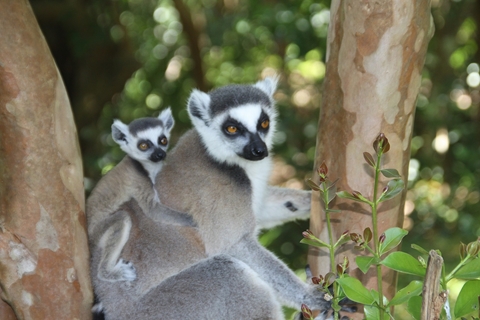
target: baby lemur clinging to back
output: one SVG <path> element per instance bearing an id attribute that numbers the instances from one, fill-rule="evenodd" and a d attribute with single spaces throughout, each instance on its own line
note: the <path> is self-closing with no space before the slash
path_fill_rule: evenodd
<path id="1" fill-rule="evenodd" d="M 92 265 L 92 274 L 105 281 L 130 281 L 136 278 L 134 266 L 119 258 L 124 245 L 128 239 L 131 227 L 131 219 L 127 216 L 115 219 L 110 218 L 118 209 L 124 203 L 132 199 L 136 201 L 144 213 L 152 219 L 166 223 L 194 226 L 194 222 L 189 215 L 168 209 L 161 204 L 155 186 L 155 178 L 162 167 L 168 145 L 169 138 L 174 122 L 170 108 L 162 111 L 157 118 L 145 118 L 137 119 L 127 125 L 116 119 L 112 126 L 112 135 L 114 140 L 127 154 L 124 159 L 101 179 L 91 193 L 88 199 L 86 208 L 90 249 L 92 254 L 97 251 L 101 252 L 101 258 L 98 265 Z"/>

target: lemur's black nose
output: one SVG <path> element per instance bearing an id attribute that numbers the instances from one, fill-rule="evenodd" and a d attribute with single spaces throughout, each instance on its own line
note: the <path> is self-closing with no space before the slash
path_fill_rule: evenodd
<path id="1" fill-rule="evenodd" d="M 158 162 L 162 160 L 166 157 L 166 152 L 161 149 L 156 149 L 149 157 L 152 162 Z"/>
<path id="2" fill-rule="evenodd" d="M 248 160 L 256 161 L 264 159 L 268 154 L 268 150 L 266 145 L 264 141 L 260 138 L 258 134 L 256 134 L 251 136 L 251 138 L 250 143 L 245 146 L 243 152 L 243 157 Z"/>
<path id="3" fill-rule="evenodd" d="M 264 156 L 267 151 L 265 145 L 253 145 L 251 151 L 253 156 L 254 155 L 256 157 L 264 157 Z"/>

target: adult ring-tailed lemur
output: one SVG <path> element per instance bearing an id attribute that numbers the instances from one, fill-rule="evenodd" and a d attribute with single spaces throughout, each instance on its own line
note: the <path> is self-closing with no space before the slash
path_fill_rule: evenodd
<path id="1" fill-rule="evenodd" d="M 194 90 L 188 101 L 188 112 L 195 127 L 182 137 L 166 159 L 163 167 L 156 177 L 155 188 L 162 204 L 178 212 L 188 212 L 196 226 L 154 222 L 135 199 L 124 205 L 119 212 L 128 215 L 132 221 L 130 236 L 123 249 L 122 257 L 134 264 L 138 278 L 133 281 L 96 281 L 95 290 L 103 304 L 107 319 L 169 319 L 180 316 L 185 319 L 283 319 L 282 303 L 297 308 L 304 303 L 315 309 L 330 308 L 322 292 L 298 279 L 286 265 L 259 244 L 256 238 L 256 218 L 261 221 L 267 200 L 274 193 L 282 189 L 269 189 L 267 183 L 271 168 L 271 148 L 276 119 L 276 111 L 273 99 L 276 83 L 275 79 L 268 78 L 253 85 L 231 85 L 206 93 Z M 280 207 L 288 207 L 287 202 L 278 201 Z"/>

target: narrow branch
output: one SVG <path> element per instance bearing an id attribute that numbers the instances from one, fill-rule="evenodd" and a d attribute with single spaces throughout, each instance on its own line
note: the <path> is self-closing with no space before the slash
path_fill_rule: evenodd
<path id="1" fill-rule="evenodd" d="M 184 32 L 188 40 L 189 45 L 192 59 L 194 63 L 193 71 L 193 75 L 199 90 L 206 91 L 210 89 L 207 84 L 205 79 L 201 54 L 201 49 L 199 45 L 200 32 L 197 29 L 193 22 L 189 9 L 182 0 L 173 0 L 174 4 L 176 8 L 179 13 Z"/>
<path id="2" fill-rule="evenodd" d="M 448 298 L 446 292 L 439 292 L 440 288 L 440 279 L 442 271 L 443 259 L 435 250 L 431 250 L 429 254 L 429 258 L 427 267 L 425 280 L 423 290 L 423 297 L 421 315 L 421 320 L 439 320 L 442 308 Z"/>

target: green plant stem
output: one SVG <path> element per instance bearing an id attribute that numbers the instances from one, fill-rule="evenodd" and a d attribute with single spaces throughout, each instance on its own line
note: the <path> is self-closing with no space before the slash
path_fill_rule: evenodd
<path id="1" fill-rule="evenodd" d="M 376 252 L 369 247 L 367 243 L 365 246 L 365 249 L 370 252 L 373 256 L 377 257 Z"/>
<path id="2" fill-rule="evenodd" d="M 329 248 L 328 246 L 330 257 L 330 262 L 331 272 L 336 272 L 335 267 L 335 249 L 331 224 L 330 214 L 328 200 L 328 191 L 326 187 L 326 183 L 323 181 L 323 190 L 326 190 L 322 193 L 323 197 L 323 200 L 325 207 L 327 226 L 329 241 Z M 337 298 L 338 296 L 337 289 L 338 285 L 336 281 L 333 284 L 333 291 L 334 295 L 333 300 L 333 307 L 335 312 L 338 308 L 338 302 Z M 334 312 L 334 319 L 334 320 L 338 320 L 338 313 Z"/>
<path id="3" fill-rule="evenodd" d="M 374 184 L 372 207 L 372 215 L 373 235 L 375 255 L 380 258 L 380 248 L 378 232 L 378 219 L 377 215 L 378 197 L 378 188 L 380 172 L 382 152 L 383 148 L 381 146 L 377 155 L 377 159 L 375 167 Z M 378 263 L 376 267 L 377 271 L 377 283 L 379 295 L 379 309 L 380 320 L 384 320 L 384 308 L 383 299 L 382 276 L 381 265 Z"/>
<path id="4" fill-rule="evenodd" d="M 465 258 L 462 260 L 460 262 L 446 277 L 444 280 L 445 282 L 445 289 L 447 284 L 453 278 L 456 272 L 466 264 L 471 257 L 468 253 Z"/>

